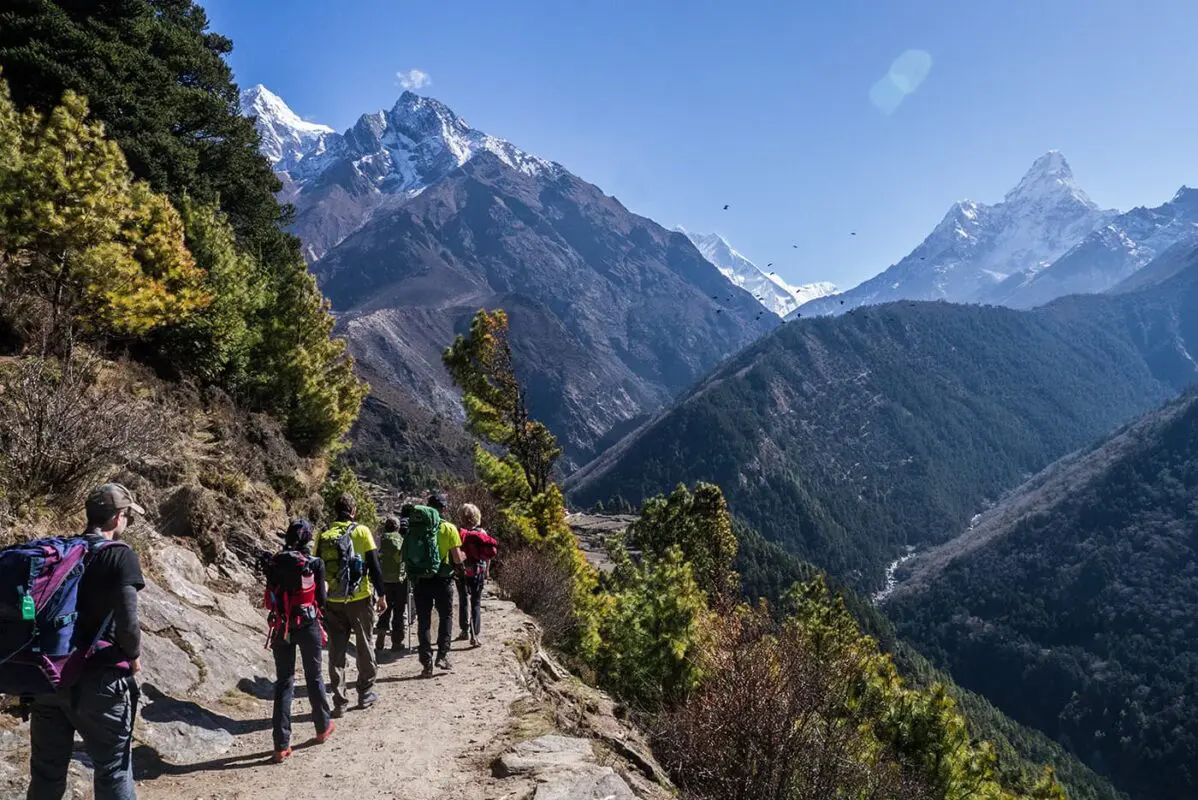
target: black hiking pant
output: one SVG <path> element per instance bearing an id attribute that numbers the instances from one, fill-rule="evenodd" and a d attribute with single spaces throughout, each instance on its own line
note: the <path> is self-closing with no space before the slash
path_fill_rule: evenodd
<path id="1" fill-rule="evenodd" d="M 405 621 L 408 599 L 408 582 L 384 583 L 384 596 L 386 600 L 386 607 L 380 616 L 376 630 L 378 637 L 377 648 L 381 649 L 384 643 L 384 636 L 389 631 L 391 635 L 392 649 L 400 649 L 404 644 L 406 630 Z"/>
<path id="2" fill-rule="evenodd" d="M 465 582 L 470 608 L 470 630 L 473 636 L 478 636 L 481 632 L 481 613 L 482 595 L 485 582 L 485 578 L 480 575 L 466 577 Z"/>
<path id="3" fill-rule="evenodd" d="M 31 710 L 31 780 L 27 795 L 28 800 L 60 800 L 65 794 L 76 731 L 81 736 L 94 770 L 94 793 L 96 800 L 135 800 L 136 796 L 132 770 L 132 733 L 140 692 L 138 685 L 127 669 L 97 668 L 87 670 L 72 688 L 35 698 Z"/>
<path id="4" fill-rule="evenodd" d="M 322 638 L 320 624 L 314 623 L 305 627 L 291 630 L 289 640 L 279 640 L 273 646 L 273 654 L 276 668 L 276 680 L 274 688 L 273 725 L 274 748 L 279 751 L 289 748 L 291 739 L 291 715 L 294 693 L 297 650 L 300 657 L 315 726 L 317 734 L 322 734 L 328 729 L 330 722 L 330 709 L 322 676 Z"/>
<path id="5" fill-rule="evenodd" d="M 460 630 L 468 633 L 471 629 L 468 600 L 470 578 L 455 575 L 454 580 L 457 592 L 458 606 L 458 625 Z"/>
<path id="6" fill-rule="evenodd" d="M 436 607 L 438 619 L 437 658 L 447 655 L 451 648 L 452 632 L 452 610 L 453 598 L 452 577 L 417 578 L 414 585 L 414 599 L 416 608 L 419 646 L 419 658 L 422 665 L 427 665 L 433 662 L 431 635 L 432 611 Z"/>

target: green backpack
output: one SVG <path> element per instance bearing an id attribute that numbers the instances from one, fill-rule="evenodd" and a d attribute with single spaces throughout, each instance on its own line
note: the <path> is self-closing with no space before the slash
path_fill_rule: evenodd
<path id="1" fill-rule="evenodd" d="M 410 510 L 408 519 L 409 525 L 404 541 L 404 564 L 408 578 L 415 579 L 434 577 L 439 573 L 441 566 L 441 559 L 438 541 L 441 522 L 440 514 L 436 509 L 418 504 Z"/>
<path id="2" fill-rule="evenodd" d="M 400 583 L 407 579 L 403 553 L 404 534 L 399 531 L 382 532 L 379 549 L 382 577 L 385 583 Z"/>

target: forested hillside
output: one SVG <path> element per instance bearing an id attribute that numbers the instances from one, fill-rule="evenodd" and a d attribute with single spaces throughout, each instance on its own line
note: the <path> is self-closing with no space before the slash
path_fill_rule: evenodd
<path id="1" fill-rule="evenodd" d="M 582 504 L 622 498 L 631 502 L 684 481 L 713 480 L 726 487 L 734 513 L 802 557 L 864 588 L 878 585 L 884 564 L 905 548 L 943 542 L 1020 480 L 1176 393 L 1198 377 L 1187 349 L 1198 345 L 1198 325 L 1180 310 L 1198 306 L 1198 264 L 1151 292 L 1118 297 L 1073 297 L 1032 312 L 914 302 L 857 310 L 843 316 L 794 321 L 726 362 L 668 411 L 570 479 L 571 498 Z"/>
<path id="2" fill-rule="evenodd" d="M 1014 718 L 1043 730 L 1138 799 L 1194 797 L 1198 787 L 1198 568 L 1198 390 L 1192 392 L 1136 423 L 1096 449 L 1071 458 L 1033 480 L 961 539 L 914 561 L 906 584 L 886 607 L 898 621 L 899 631 L 965 686 L 982 693 Z"/>

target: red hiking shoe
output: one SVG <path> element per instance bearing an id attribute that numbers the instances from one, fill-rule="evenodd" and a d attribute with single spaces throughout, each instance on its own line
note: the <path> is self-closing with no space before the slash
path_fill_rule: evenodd
<path id="1" fill-rule="evenodd" d="M 275 751 L 272 758 L 273 763 L 277 764 L 281 763 L 292 755 L 292 749 L 289 747 L 282 750 Z"/>
<path id="2" fill-rule="evenodd" d="M 325 744 L 332 735 L 336 729 L 336 725 L 334 722 L 330 722 L 328 728 L 324 731 L 316 735 L 315 740 L 317 744 Z"/>

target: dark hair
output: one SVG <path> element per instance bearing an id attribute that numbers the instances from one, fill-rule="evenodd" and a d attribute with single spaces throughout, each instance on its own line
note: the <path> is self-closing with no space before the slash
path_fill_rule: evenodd
<path id="1" fill-rule="evenodd" d="M 357 510 L 357 502 L 353 495 L 347 492 L 345 492 L 338 496 L 335 502 L 335 513 L 338 521 L 349 520 L 356 516 Z"/>
<path id="2" fill-rule="evenodd" d="M 305 519 L 297 519 L 290 524 L 284 535 L 284 546 L 289 549 L 295 549 L 304 550 L 310 545 L 313 539 L 313 530 L 311 524 Z"/>
<path id="3" fill-rule="evenodd" d="M 400 522 L 395 516 L 388 516 L 383 523 L 383 532 L 392 532 L 400 530 Z"/>
<path id="4" fill-rule="evenodd" d="M 445 510 L 447 506 L 447 501 L 444 494 L 439 492 L 434 492 L 429 495 L 427 502 L 427 505 L 439 511 Z"/>

